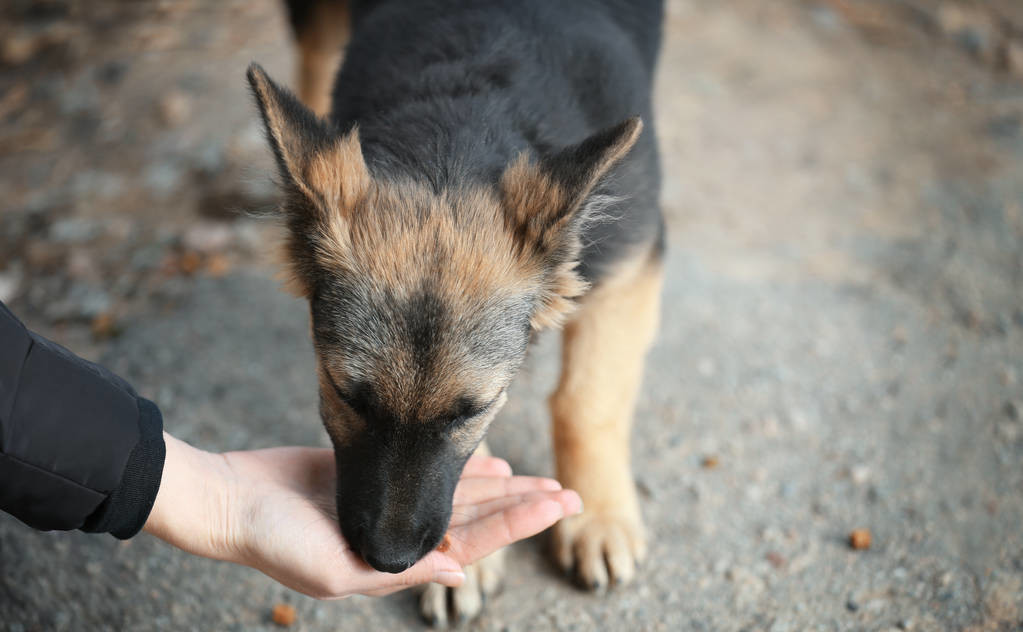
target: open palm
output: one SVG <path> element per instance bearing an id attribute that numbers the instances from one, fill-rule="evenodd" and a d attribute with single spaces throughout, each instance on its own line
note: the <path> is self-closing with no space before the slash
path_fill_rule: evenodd
<path id="1" fill-rule="evenodd" d="M 290 447 L 210 455 L 169 437 L 167 472 L 146 530 L 189 552 L 254 567 L 286 586 L 313 597 L 330 600 L 354 594 L 381 595 L 430 581 L 456 587 L 464 578 L 461 568 L 512 542 L 538 533 L 564 517 L 582 511 L 579 496 L 551 479 L 513 476 L 506 461 L 489 457 L 474 457 L 468 461 L 454 495 L 454 506 L 448 533 L 449 546 L 444 552 L 434 551 L 401 574 L 380 573 L 367 565 L 342 537 L 337 520 L 334 453 L 330 449 Z M 181 492 L 190 493 L 192 511 L 165 511 Z M 189 463 L 179 481 L 175 479 L 173 460 Z M 201 479 L 187 476 L 204 467 L 209 469 Z M 198 486 L 200 503 L 194 502 Z"/>

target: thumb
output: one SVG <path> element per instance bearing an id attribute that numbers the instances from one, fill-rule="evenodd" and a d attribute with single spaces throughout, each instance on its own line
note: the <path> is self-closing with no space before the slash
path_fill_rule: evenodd
<path id="1" fill-rule="evenodd" d="M 433 551 L 413 566 L 396 577 L 402 585 L 409 586 L 432 582 L 442 584 L 449 587 L 455 587 L 461 585 L 465 579 L 465 575 L 460 564 L 453 558 L 437 551 Z"/>

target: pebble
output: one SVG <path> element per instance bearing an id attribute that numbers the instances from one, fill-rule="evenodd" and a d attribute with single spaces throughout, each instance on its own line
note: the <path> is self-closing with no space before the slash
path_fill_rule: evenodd
<path id="1" fill-rule="evenodd" d="M 192 110 L 191 100 L 187 95 L 179 91 L 171 91 L 162 96 L 158 103 L 159 116 L 163 124 L 168 127 L 175 127 L 179 126 L 187 120 Z"/>
<path id="2" fill-rule="evenodd" d="M 1017 420 L 1020 418 L 1020 414 L 1021 404 L 1015 401 L 1011 400 L 1005 403 L 1003 407 L 1003 412 L 1008 419 Z"/>
<path id="3" fill-rule="evenodd" d="M 712 377 L 716 374 L 717 366 L 711 358 L 701 358 L 697 364 L 697 370 L 700 375 L 704 377 Z"/>
<path id="4" fill-rule="evenodd" d="M 279 626 L 286 627 L 290 626 L 296 622 L 297 614 L 294 606 L 282 603 L 278 603 L 273 607 L 271 615 L 272 621 Z"/>
<path id="5" fill-rule="evenodd" d="M 850 547 L 856 550 L 865 550 L 870 548 L 872 543 L 872 538 L 869 530 L 863 528 L 859 528 L 852 531 L 849 536 L 849 543 Z"/>
<path id="6" fill-rule="evenodd" d="M 11 301 L 18 293 L 20 289 L 21 279 L 21 273 L 20 269 L 12 267 L 0 273 L 0 302 L 7 303 Z"/>
<path id="7" fill-rule="evenodd" d="M 643 478 L 637 478 L 636 485 L 639 492 L 646 498 L 652 499 L 656 497 L 656 489 Z"/>
<path id="8" fill-rule="evenodd" d="M 1007 70 L 1012 74 L 1023 79 L 1023 41 L 1015 40 L 1008 42 L 1005 48 L 1005 60 Z"/>
<path id="9" fill-rule="evenodd" d="M 776 551 L 770 551 L 765 555 L 765 559 L 776 569 L 781 569 L 786 564 L 786 559 L 781 554 Z"/>
<path id="10" fill-rule="evenodd" d="M 187 249 L 206 254 L 223 250 L 229 246 L 234 239 L 235 233 L 229 223 L 202 221 L 195 224 L 186 231 L 182 238 L 183 244 Z"/>
<path id="11" fill-rule="evenodd" d="M 862 485 L 868 482 L 871 477 L 871 470 L 869 466 L 865 464 L 857 464 L 852 467 L 850 471 L 850 476 L 853 482 L 858 485 Z"/>

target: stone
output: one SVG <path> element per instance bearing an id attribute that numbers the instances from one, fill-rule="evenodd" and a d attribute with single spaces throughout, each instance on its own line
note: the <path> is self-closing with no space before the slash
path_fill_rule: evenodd
<path id="1" fill-rule="evenodd" d="M 192 107 L 190 98 L 185 94 L 179 91 L 170 91 L 162 96 L 158 103 L 158 109 L 160 118 L 163 124 L 169 127 L 177 127 L 184 123 L 189 117 Z"/>
<path id="2" fill-rule="evenodd" d="M 856 464 L 850 470 L 850 477 L 853 482 L 858 485 L 862 485 L 868 482 L 871 477 L 871 470 L 869 466 L 865 464 Z"/>
<path id="3" fill-rule="evenodd" d="M 188 249 L 207 254 L 226 249 L 234 239 L 235 234 L 230 225 L 222 222 L 201 221 L 188 228 L 182 238 L 183 245 Z"/>
<path id="4" fill-rule="evenodd" d="M 1023 41 L 1019 40 L 1010 40 L 1005 47 L 1005 57 L 1006 69 L 1013 75 L 1023 79 Z"/>
<path id="5" fill-rule="evenodd" d="M 0 302 L 4 303 L 8 303 L 19 293 L 22 279 L 22 273 L 20 269 L 20 264 L 16 267 L 10 265 L 7 270 L 0 271 Z"/>
<path id="6" fill-rule="evenodd" d="M 1013 400 L 1008 400 L 1003 407 L 1003 412 L 1007 418 L 1014 420 L 1020 419 L 1020 409 L 1021 407 L 1019 403 Z"/>

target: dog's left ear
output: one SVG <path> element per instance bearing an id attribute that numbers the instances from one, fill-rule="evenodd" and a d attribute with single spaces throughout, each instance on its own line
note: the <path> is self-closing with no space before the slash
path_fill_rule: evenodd
<path id="1" fill-rule="evenodd" d="M 267 136 L 276 159 L 283 183 L 290 193 L 297 193 L 305 197 L 310 204 L 297 206 L 322 213 L 347 214 L 358 198 L 367 189 L 370 179 L 361 151 L 357 130 L 353 130 L 346 135 L 340 136 L 288 91 L 271 80 L 260 65 L 253 63 L 248 68 L 247 77 L 259 107 L 265 125 Z"/>
<path id="2" fill-rule="evenodd" d="M 600 180 L 634 145 L 643 128 L 640 117 L 633 117 L 593 135 L 581 142 L 533 162 L 524 154 L 503 173 L 500 183 L 500 190 L 507 226 L 513 233 L 520 248 L 542 267 L 544 278 L 531 322 L 535 330 L 560 325 L 575 306 L 574 298 L 583 294 L 588 286 L 576 271 L 580 249 L 580 228 L 586 219 L 586 201 Z"/>

